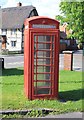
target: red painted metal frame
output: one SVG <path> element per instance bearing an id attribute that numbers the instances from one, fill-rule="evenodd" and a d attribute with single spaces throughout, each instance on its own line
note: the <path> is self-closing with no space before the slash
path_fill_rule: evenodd
<path id="1" fill-rule="evenodd" d="M 55 20 L 45 17 L 41 17 L 37 16 L 39 17 L 34 17 L 27 19 L 26 20 L 24 24 L 25 24 L 24 37 L 24 86 L 25 94 L 27 98 L 33 100 L 31 99 L 35 99 L 37 98 L 42 99 L 46 98 L 51 99 L 58 98 L 58 87 L 59 71 L 59 22 Z M 35 68 L 34 63 L 34 44 L 36 44 L 37 49 L 38 48 L 38 44 L 39 44 L 38 40 L 38 36 L 39 36 L 42 36 L 40 35 L 45 36 L 49 35 L 51 40 L 49 41 L 51 42 L 46 42 L 46 44 L 51 44 L 50 47 L 52 44 L 52 36 L 55 36 L 54 41 L 54 46 L 55 44 L 54 51 L 54 64 L 52 64 L 52 56 L 52 51 L 50 51 L 51 53 L 49 58 L 51 62 L 49 65 L 50 67 L 52 65 L 51 70 L 50 72 L 49 72 L 51 76 L 49 81 L 45 80 L 39 80 L 41 81 L 37 80 L 37 79 L 37 75 L 40 74 L 43 74 L 38 72 L 37 72 L 37 68 L 36 71 L 37 74 L 36 76 L 36 79 L 37 81 L 36 84 L 38 83 L 37 82 L 43 82 L 51 82 L 51 86 L 49 87 L 41 87 L 39 88 L 38 86 L 38 89 L 43 88 L 51 88 L 51 90 L 52 94 L 41 94 L 35 95 L 34 92 L 34 81 L 35 83 L 34 77 L 34 66 Z M 33 23 L 34 24 L 42 24 L 47 25 L 45 24 L 52 25 L 56 25 L 56 28 L 32 28 Z M 36 42 L 34 43 L 34 36 L 37 36 L 36 38 Z M 36 53 L 36 60 L 42 58 L 38 58 L 37 55 L 37 51 Z M 37 66 L 42 66 L 41 65 L 37 65 L 37 61 L 36 63 L 36 67 Z M 52 68 L 54 68 L 54 72 L 53 73 Z M 40 42 L 40 43 L 45 44 L 44 42 Z M 45 64 L 46 65 L 43 65 L 43 66 L 47 66 L 49 66 Z M 51 78 L 54 77 L 53 79 Z M 44 49 L 43 51 L 45 51 Z M 46 72 L 45 74 L 47 74 Z"/>

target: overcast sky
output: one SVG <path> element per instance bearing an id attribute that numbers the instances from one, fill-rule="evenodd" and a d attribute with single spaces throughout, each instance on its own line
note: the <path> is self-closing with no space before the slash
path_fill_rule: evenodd
<path id="1" fill-rule="evenodd" d="M 55 18 L 55 16 L 60 14 L 59 8 L 59 4 L 61 0 L 0 0 L 0 6 L 5 8 L 6 7 L 16 7 L 17 3 L 20 2 L 24 5 L 22 6 L 33 5 L 35 7 L 36 7 L 37 10 L 39 15 L 42 16 L 47 16 L 53 18 Z"/>

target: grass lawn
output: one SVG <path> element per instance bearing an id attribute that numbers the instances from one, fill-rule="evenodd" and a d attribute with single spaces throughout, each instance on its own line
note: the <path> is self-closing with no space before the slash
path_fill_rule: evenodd
<path id="1" fill-rule="evenodd" d="M 82 72 L 72 71 L 60 71 L 59 76 L 59 100 L 33 100 L 31 101 L 26 98 L 25 99 L 24 90 L 24 84 L 23 73 L 23 69 L 21 68 L 17 68 L 13 69 L 5 69 L 3 70 L 3 74 L 0 80 L 0 88 L 2 88 L 2 97 L 0 94 L 0 103 L 2 103 L 2 106 L 1 104 L 0 109 L 5 110 L 15 110 L 30 109 L 43 108 L 47 108 L 55 110 L 56 112 L 55 114 L 67 112 L 78 111 L 83 111 L 82 106 L 82 101 L 84 98 L 84 96 L 82 95 L 84 92 L 83 86 L 82 85 L 84 81 L 83 82 L 82 76 Z"/>

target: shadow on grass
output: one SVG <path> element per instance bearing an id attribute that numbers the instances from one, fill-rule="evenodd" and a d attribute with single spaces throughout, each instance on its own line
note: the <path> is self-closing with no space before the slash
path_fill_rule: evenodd
<path id="1" fill-rule="evenodd" d="M 6 76 L 19 75 L 23 75 L 23 69 L 13 68 L 11 69 L 2 69 L 2 76 Z"/>
<path id="2" fill-rule="evenodd" d="M 84 99 L 84 89 L 77 89 L 79 90 L 74 90 L 61 92 L 59 94 L 59 98 L 61 102 L 74 101 L 76 101 Z"/>

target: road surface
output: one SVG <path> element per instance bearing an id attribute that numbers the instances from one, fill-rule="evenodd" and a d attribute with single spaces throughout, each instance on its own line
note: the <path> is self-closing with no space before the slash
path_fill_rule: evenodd
<path id="1" fill-rule="evenodd" d="M 4 58 L 4 67 L 7 68 L 12 68 L 23 67 L 24 65 L 24 55 L 20 54 L 22 55 L 18 54 L 20 55 L 8 55 L 10 56 L 6 55 L 8 56 L 3 56 Z M 84 56 L 82 55 L 82 51 L 78 51 L 74 53 L 73 56 L 73 70 L 84 70 L 84 66 L 83 68 L 84 64 L 83 66 L 84 60 Z M 59 57 L 59 68 L 60 70 L 64 69 L 64 54 L 60 54 Z"/>

